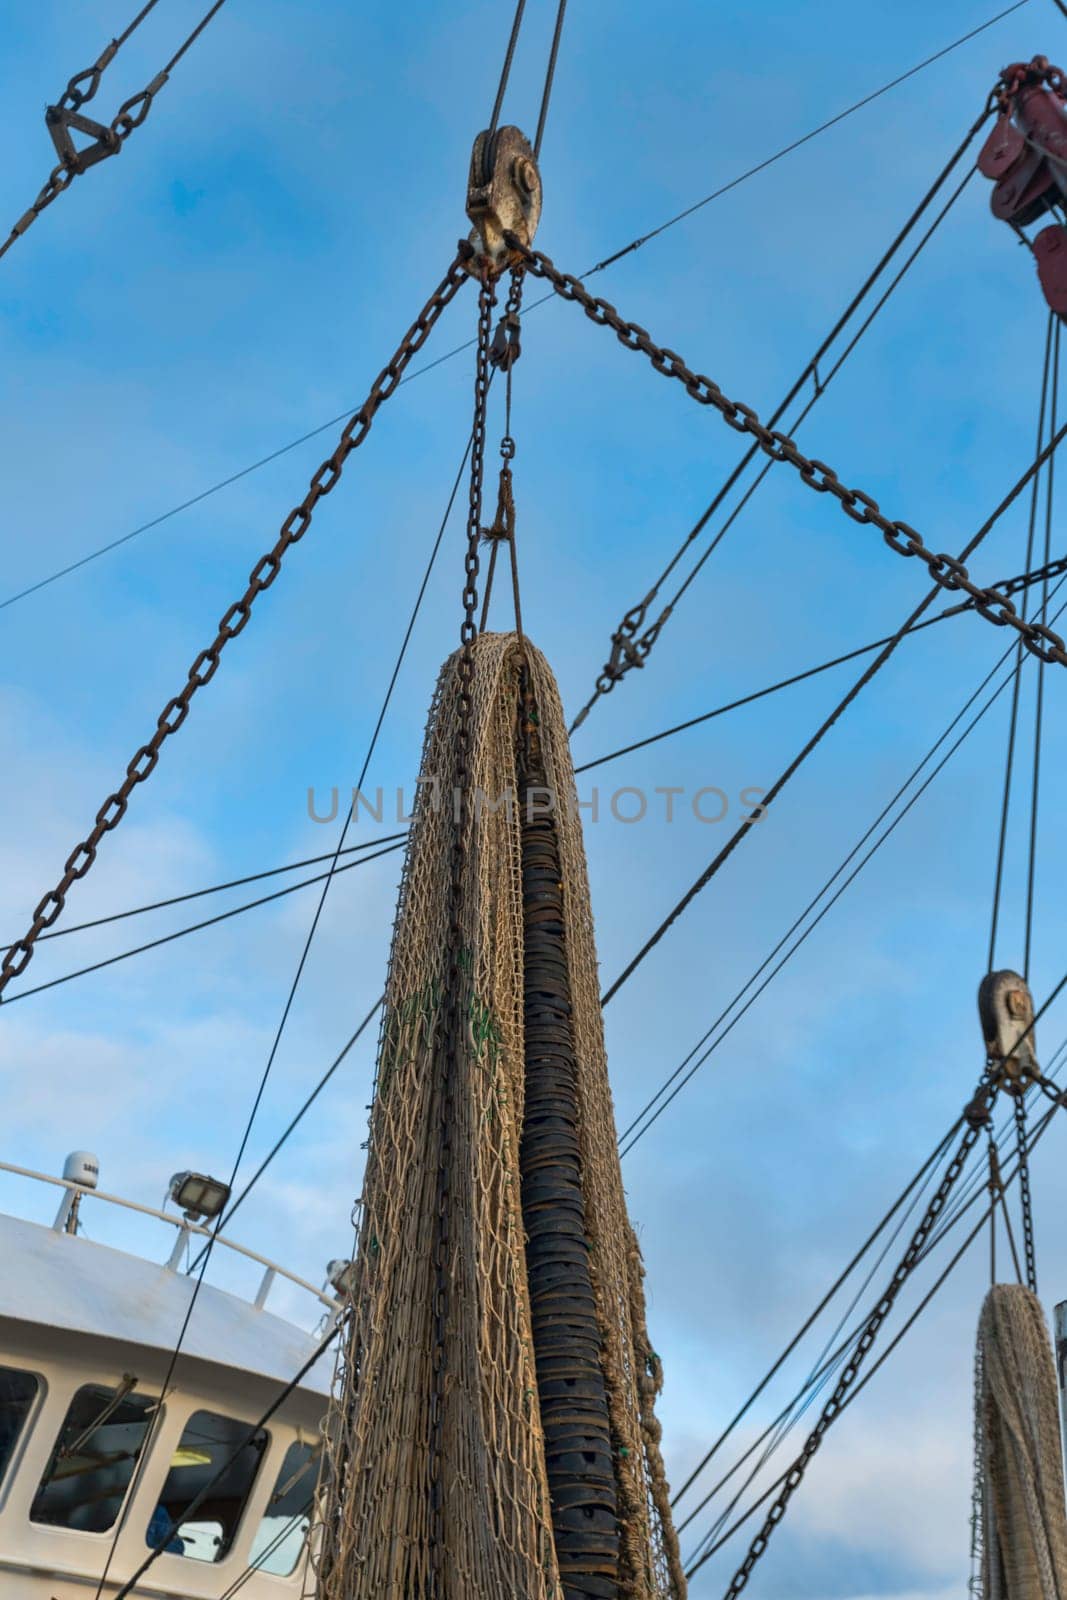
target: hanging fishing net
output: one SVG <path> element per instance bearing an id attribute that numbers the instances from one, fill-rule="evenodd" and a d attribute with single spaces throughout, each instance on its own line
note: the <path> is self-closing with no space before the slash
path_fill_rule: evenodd
<path id="1" fill-rule="evenodd" d="M 976 1421 L 977 1507 L 980 1519 L 981 1593 L 983 1600 L 1067 1600 L 1067 1520 L 1054 1359 L 1040 1302 L 1026 1287 L 1002 1283 L 989 1289 L 979 1321 L 976 1370 Z"/>
<path id="2" fill-rule="evenodd" d="M 686 1591 L 669 1512 L 653 1402 L 661 1374 L 646 1331 L 640 1255 L 626 1213 L 603 1040 L 593 922 L 568 740 L 555 682 L 542 654 L 512 634 L 483 634 L 475 644 L 462 866 L 453 856 L 459 693 L 455 655 L 441 673 L 431 709 L 392 947 L 351 1302 L 328 1429 L 331 1466 L 319 1543 L 319 1600 L 612 1600 L 680 1600 Z M 459 1048 L 448 1048 L 440 1015 L 451 1002 L 463 1022 Z M 449 963 L 449 906 L 458 907 L 458 958 Z"/>

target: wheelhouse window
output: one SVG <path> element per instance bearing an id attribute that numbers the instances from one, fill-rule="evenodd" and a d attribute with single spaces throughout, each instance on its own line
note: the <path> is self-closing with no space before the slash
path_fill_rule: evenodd
<path id="1" fill-rule="evenodd" d="M 249 1423 L 206 1411 L 198 1411 L 190 1418 L 178 1444 L 156 1508 L 146 1532 L 146 1541 L 153 1549 L 162 1545 L 167 1552 L 205 1562 L 220 1562 L 230 1551 L 260 1466 L 269 1436 L 262 1428 L 249 1440 Z M 182 1520 L 194 1501 L 198 1501 L 188 1521 Z"/>
<path id="2" fill-rule="evenodd" d="M 157 1398 L 134 1393 L 131 1385 L 115 1388 L 89 1384 L 79 1389 L 72 1400 L 29 1513 L 34 1522 L 88 1532 L 105 1532 L 114 1525 L 156 1412 Z"/>
<path id="3" fill-rule="evenodd" d="M 269 1574 L 287 1576 L 294 1571 L 302 1555 L 310 1523 L 321 1457 L 321 1443 L 309 1444 L 298 1440 L 286 1451 L 273 1492 L 253 1541 L 249 1562 L 251 1567 Z"/>
<path id="4" fill-rule="evenodd" d="M 14 1456 L 20 1437 L 35 1401 L 40 1387 L 38 1378 L 31 1373 L 0 1366 L 0 1485 L 6 1475 L 7 1469 Z"/>

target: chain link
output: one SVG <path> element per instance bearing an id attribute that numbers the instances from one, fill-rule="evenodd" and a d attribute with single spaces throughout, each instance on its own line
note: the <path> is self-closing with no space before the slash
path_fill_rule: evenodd
<path id="1" fill-rule="evenodd" d="M 645 328 L 625 320 L 611 304 L 589 293 L 579 279 L 559 271 L 548 257 L 525 247 L 516 234 L 504 235 L 508 247 L 521 253 L 529 270 L 547 282 L 564 299 L 577 303 L 594 323 L 611 329 L 626 348 L 646 355 L 657 372 L 682 383 L 690 396 L 702 405 L 713 407 L 734 431 L 752 436 L 771 461 L 786 462 L 797 470 L 802 481 L 815 492 L 832 494 L 845 514 L 857 523 L 877 527 L 890 549 L 903 557 L 917 557 L 925 564 L 934 583 L 946 592 L 967 594 L 982 617 L 998 626 L 1014 627 L 1028 650 L 1043 661 L 1067 667 L 1067 643 L 1047 625 L 1022 619 L 1007 595 L 995 587 L 983 588 L 972 581 L 963 563 L 950 555 L 931 551 L 916 530 L 903 521 L 891 520 L 882 513 L 876 500 L 860 488 L 847 488 L 828 464 L 804 455 L 788 435 L 767 427 L 749 405 L 727 398 L 713 380 L 690 369 L 679 354 L 655 343 Z"/>
<path id="2" fill-rule="evenodd" d="M 433 1384 L 430 1405 L 429 1469 L 431 1530 L 431 1576 L 429 1600 L 443 1600 L 446 1590 L 442 1563 L 446 1542 L 444 1509 L 446 1464 L 443 1447 L 445 1398 L 447 1385 L 446 1348 L 454 1244 L 451 1235 L 451 1174 L 456 1064 L 467 1045 L 467 1015 L 463 998 L 471 952 L 464 947 L 462 911 L 469 792 L 472 695 L 482 509 L 494 289 L 487 276 L 480 283 L 466 550 L 464 559 L 463 616 L 457 665 L 458 705 L 448 912 L 447 982 L 442 1008 L 443 1030 L 433 1251 L 435 1285 L 431 1316 Z"/>
<path id="3" fill-rule="evenodd" d="M 1023 1232 L 1025 1268 L 1027 1284 L 1032 1293 L 1037 1294 L 1036 1260 L 1027 1143 L 1027 1110 L 1024 1096 L 1020 1093 L 1014 1097 L 1014 1114 L 1017 1137 L 1018 1159 L 1018 1171 Z"/>
<path id="4" fill-rule="evenodd" d="M 158 74 L 146 88 L 123 103 L 110 124 L 105 127 L 96 125 L 97 141 L 88 151 L 74 151 L 54 167 L 33 204 L 13 226 L 10 234 L 0 247 L 0 258 L 55 199 L 80 175 L 103 156 L 117 154 L 133 130 L 143 124 L 152 106 L 155 96 L 169 79 L 165 71 Z M 79 92 L 76 86 L 81 79 L 96 75 L 97 83 L 76 104 L 82 104 L 94 94 L 99 81 L 99 69 L 95 67 L 72 81 L 56 110 L 60 121 L 71 113 L 71 108 L 65 104 L 70 96 Z"/>
<path id="5" fill-rule="evenodd" d="M 1051 63 L 1046 56 L 1037 55 L 1028 63 L 1014 63 L 1005 69 L 990 95 L 989 109 L 997 109 L 1004 115 L 1011 116 L 1015 97 L 1027 83 L 1043 83 L 1062 101 L 1067 99 L 1067 77 L 1061 69 Z"/>
<path id="6" fill-rule="evenodd" d="M 409 362 L 421 349 L 440 316 L 467 279 L 461 251 L 405 335 L 390 361 L 376 378 L 362 407 L 346 422 L 335 450 L 313 474 L 307 494 L 285 519 L 273 548 L 254 565 L 244 594 L 223 615 L 214 641 L 194 659 L 183 688 L 161 711 L 153 737 L 137 751 L 127 767 L 125 780 L 98 810 L 93 829 L 68 857 L 61 880 L 39 901 L 26 934 L 7 949 L 0 970 L 0 992 L 29 965 L 39 934 L 53 925 L 62 912 L 68 891 L 92 866 L 103 836 L 117 826 L 126 812 L 133 789 L 154 771 L 164 741 L 183 724 L 195 693 L 215 676 L 224 647 L 247 626 L 255 599 L 276 580 L 286 551 L 307 533 L 317 502 L 337 485 L 349 454 L 363 443 L 380 406 L 394 393 Z"/>
<path id="7" fill-rule="evenodd" d="M 733 1600 L 746 1587 L 754 1567 L 766 1549 L 774 1529 L 784 1516 L 789 1503 L 828 1430 L 840 1412 L 863 1363 L 899 1293 L 918 1262 L 926 1242 L 986 1122 L 986 1116 L 996 1092 L 985 1077 L 965 1114 L 968 1124 L 959 1145 L 884 1294 L 869 1317 L 832 1394 L 799 1454 L 787 1473 L 783 1485 L 724 1596 L 724 1600 Z"/>

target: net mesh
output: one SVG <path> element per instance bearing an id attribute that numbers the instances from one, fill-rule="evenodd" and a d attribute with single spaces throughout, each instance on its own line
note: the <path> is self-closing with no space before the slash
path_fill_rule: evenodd
<path id="1" fill-rule="evenodd" d="M 552 797 L 562 882 L 564 937 L 576 1074 L 582 1197 L 611 1434 L 620 1552 L 617 1575 L 581 1592 L 639 1600 L 681 1600 L 686 1591 L 669 1511 L 653 1403 L 661 1373 L 646 1332 L 641 1257 L 627 1218 L 607 1073 L 587 872 L 566 728 L 554 679 L 541 653 L 512 634 L 482 634 L 475 645 L 460 909 L 463 1047 L 446 1053 L 438 1021 L 446 982 L 458 712 L 455 655 L 444 666 L 433 698 L 394 931 L 364 1186 L 358 1206 L 359 1242 L 343 1350 L 327 1427 L 330 1466 L 318 1544 L 318 1600 L 415 1600 L 431 1593 L 453 1600 L 558 1600 L 573 1593 L 557 1557 L 538 1390 L 521 1196 L 520 1156 L 524 1111 L 524 952 L 522 826 L 517 727 L 520 694 L 533 699 L 545 785 Z M 446 1080 L 450 1107 L 449 1267 L 442 1422 L 432 1433 L 434 1246 L 440 1140 Z M 433 1538 L 431 1471 L 444 1485 L 443 1541 Z"/>
<path id="2" fill-rule="evenodd" d="M 976 1436 L 982 1528 L 979 1542 L 982 1600 L 1067 1600 L 1067 1523 L 1054 1359 L 1042 1310 L 1038 1299 L 1022 1285 L 999 1284 L 990 1289 L 980 1315 L 976 1372 Z"/>

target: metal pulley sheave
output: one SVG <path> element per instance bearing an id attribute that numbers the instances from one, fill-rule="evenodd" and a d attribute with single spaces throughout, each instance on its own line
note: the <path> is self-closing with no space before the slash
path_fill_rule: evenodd
<path id="1" fill-rule="evenodd" d="M 1067 229 L 1059 217 L 1067 215 L 1067 78 L 1042 55 L 1027 63 L 1015 63 L 1004 69 L 994 94 L 993 103 L 999 107 L 997 120 L 978 158 L 978 169 L 995 184 L 991 202 L 992 213 L 1022 236 L 1022 229 L 1047 214 L 1057 218 L 1027 242 L 1033 252 L 1041 286 L 1050 309 L 1067 321 Z"/>

